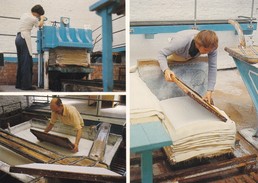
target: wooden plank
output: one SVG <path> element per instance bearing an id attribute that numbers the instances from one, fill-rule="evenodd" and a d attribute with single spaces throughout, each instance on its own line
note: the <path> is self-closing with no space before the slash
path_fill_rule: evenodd
<path id="1" fill-rule="evenodd" d="M 32 129 L 30 129 L 31 133 L 32 133 L 41 141 L 45 141 L 65 148 L 71 150 L 74 148 L 74 144 L 72 143 L 71 142 L 68 138 L 59 136 L 58 135 L 54 135 L 52 134 L 46 133 Z"/>
<path id="2" fill-rule="evenodd" d="M 130 148 L 132 152 L 141 152 L 151 150 L 158 149 L 162 147 L 172 145 L 172 142 L 170 137 L 163 126 L 162 126 L 161 122 L 157 121 L 159 122 L 152 122 L 140 124 L 131 125 L 131 143 Z"/>
<path id="3" fill-rule="evenodd" d="M 21 145 L 4 138 L 0 138 L 0 144 L 5 147 L 27 158 L 35 162 L 48 162 L 54 159 L 49 158 L 49 157 L 42 154 L 34 151 L 34 150 L 27 148 L 29 147 L 23 146 Z"/>
<path id="4" fill-rule="evenodd" d="M 228 181 L 231 183 L 236 183 L 235 179 L 232 177 L 233 178 L 229 178 Z"/>
<path id="5" fill-rule="evenodd" d="M 197 93 L 187 86 L 187 85 L 177 78 L 175 78 L 174 81 L 180 89 L 193 99 L 210 112 L 215 115 L 221 120 L 225 122 L 227 121 L 227 118 L 222 115 L 217 109 L 202 99 L 202 97 Z"/>
<path id="6" fill-rule="evenodd" d="M 242 175 L 238 175 L 240 176 L 235 176 L 234 178 L 237 183 L 243 183 L 244 181 L 242 177 Z"/>
<path id="7" fill-rule="evenodd" d="M 14 135 L 8 133 L 8 132 L 1 130 L 0 133 L 0 137 L 2 137 L 14 142 L 23 146 L 27 146 L 26 147 L 45 155 L 49 157 L 54 159 L 59 158 L 61 157 L 59 156 L 63 156 L 62 155 L 51 151 L 47 149 L 45 149 L 45 148 L 33 143 L 21 138 Z"/>
<path id="8" fill-rule="evenodd" d="M 194 176 L 187 178 L 185 178 L 181 180 L 178 181 L 181 183 L 187 183 L 204 182 L 216 183 L 219 182 L 224 183 L 228 182 L 223 179 L 224 180 L 218 180 L 222 177 L 226 177 L 230 175 L 234 175 L 239 171 L 236 169 L 232 169 L 234 168 L 227 170 L 218 170 L 215 172 L 204 174 Z"/>
<path id="9" fill-rule="evenodd" d="M 243 175 L 244 180 L 248 183 L 255 183 L 257 182 L 253 180 L 247 175 Z"/>
<path id="10" fill-rule="evenodd" d="M 99 161 L 92 160 L 88 158 L 84 158 L 86 159 L 82 159 L 82 160 L 75 163 L 74 165 L 79 166 L 84 166 L 95 167 L 99 167 L 108 168 L 108 166 L 106 164 L 98 162 Z"/>
<path id="11" fill-rule="evenodd" d="M 183 180 L 186 177 L 190 175 L 194 175 L 199 174 L 210 171 L 222 169 L 220 168 L 231 168 L 231 169 L 235 168 L 244 167 L 248 165 L 256 164 L 256 160 L 257 156 L 254 154 L 252 155 L 248 155 L 238 158 L 234 158 L 227 160 L 222 161 L 213 163 L 211 164 L 202 165 L 190 168 L 188 168 L 174 172 L 169 172 L 166 174 L 161 175 L 160 177 L 158 176 L 154 177 L 158 180 L 165 180 L 169 178 L 172 178 L 179 177 L 178 180 L 181 179 Z M 206 174 L 205 174 L 201 176 L 204 177 L 208 177 L 211 175 Z M 216 173 L 214 172 L 209 174 L 214 174 Z M 220 172 L 223 173 L 223 172 L 224 171 Z"/>
<path id="12" fill-rule="evenodd" d="M 249 46 L 245 48 L 234 47 L 236 48 L 231 48 L 225 47 L 225 51 L 227 51 L 228 52 L 230 56 L 234 57 L 242 61 L 244 61 L 252 64 L 257 63 L 258 63 L 258 46 L 252 46 L 254 47 Z"/>
<path id="13" fill-rule="evenodd" d="M 258 182 L 258 174 L 253 172 L 250 173 L 250 174 L 253 179 L 257 182 Z"/>
<path id="14" fill-rule="evenodd" d="M 71 166 L 65 165 L 42 164 L 40 164 L 42 163 L 32 163 L 34 164 L 20 165 L 10 167 L 10 172 L 27 174 L 43 176 L 47 177 L 62 178 L 70 179 L 83 180 L 91 181 L 106 182 L 124 182 L 126 181 L 125 177 L 104 168 L 94 167 Z"/>

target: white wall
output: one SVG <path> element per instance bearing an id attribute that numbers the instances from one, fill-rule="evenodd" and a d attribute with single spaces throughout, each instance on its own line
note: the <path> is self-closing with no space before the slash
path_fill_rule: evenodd
<path id="1" fill-rule="evenodd" d="M 163 20 L 188 20 L 193 19 L 194 15 L 194 0 L 159 0 L 161 1 L 153 0 L 130 0 L 130 21 L 140 21 L 155 20 L 159 21 Z M 250 16 L 251 12 L 250 10 L 251 8 L 252 0 L 197 0 L 197 19 L 203 19 L 207 20 L 212 19 L 219 19 L 234 18 L 240 15 Z M 258 2 L 255 0 L 255 8 L 254 15 L 256 16 L 258 12 Z"/>
<path id="2" fill-rule="evenodd" d="M 15 110 L 19 108 L 19 105 L 18 104 L 12 105 L 10 104 L 13 104 L 17 102 L 21 102 L 21 106 L 23 110 L 24 108 L 28 107 L 27 105 L 27 101 L 25 96 L 21 95 L 19 96 L 0 96 L 0 106 L 5 105 L 9 105 L 11 105 L 7 107 L 7 106 L 5 108 L 6 111 L 4 112 L 9 112 Z M 2 108 L 0 108 L 0 114 L 4 113 L 3 112 Z M 32 97 L 30 98 L 29 99 L 30 105 L 32 101 Z"/>
<path id="3" fill-rule="evenodd" d="M 194 0 L 164 0 L 160 1 L 152 0 L 130 0 L 130 21 L 162 21 L 185 20 L 194 20 Z M 229 19 L 229 18 L 236 19 L 238 15 L 251 16 L 251 12 L 252 0 L 212 0 L 197 0 L 197 19 L 204 20 Z M 130 64 L 135 66 L 137 59 L 147 59 L 149 58 L 156 59 L 158 51 L 162 48 L 168 45 L 168 37 L 171 37 L 172 33 L 170 34 L 156 34 L 153 39 L 145 39 L 143 35 L 130 35 Z M 234 46 L 238 45 L 238 38 L 233 31 L 219 31 L 221 32 L 216 32 L 219 38 L 219 44 L 218 67 L 219 69 L 222 68 L 234 67 L 235 65 L 231 57 L 228 56 L 227 52 L 223 51 L 225 46 Z M 258 1 L 255 1 L 254 8 L 254 17 L 257 17 L 258 13 Z M 256 30 L 253 35 L 253 39 L 257 45 L 258 43 L 258 35 Z M 246 40 L 251 39 L 247 35 Z"/>
<path id="4" fill-rule="evenodd" d="M 89 11 L 89 7 L 93 4 L 100 0 L 0 0 L 0 16 L 19 17 L 24 13 L 29 12 L 33 6 L 37 4 L 41 4 L 45 10 L 45 15 L 49 20 L 44 24 L 51 25 L 50 21 L 59 21 L 62 16 L 66 17 L 70 17 L 71 22 L 69 27 L 76 28 L 84 28 L 84 25 L 91 25 L 92 30 L 96 29 L 98 26 L 102 25 L 101 21 L 101 17 L 94 12 Z M 0 34 L 16 34 L 18 29 L 19 22 L 18 20 L 6 19 L 0 18 Z M 5 51 L 16 52 L 15 43 L 14 44 L 15 37 L 10 37 L 0 36 L 0 51 Z M 113 22 L 113 31 L 124 29 L 125 25 L 125 17 Z M 125 43 L 125 32 L 114 35 L 113 45 Z M 95 47 L 94 51 L 101 50 L 101 40 Z M 102 32 L 100 28 L 99 30 L 93 33 L 93 39 Z M 37 39 L 33 39 L 33 52 L 36 52 L 36 44 L 34 41 Z M 36 31 L 35 27 L 31 35 L 36 35 Z M 113 14 L 113 18 L 117 18 L 117 15 Z"/>

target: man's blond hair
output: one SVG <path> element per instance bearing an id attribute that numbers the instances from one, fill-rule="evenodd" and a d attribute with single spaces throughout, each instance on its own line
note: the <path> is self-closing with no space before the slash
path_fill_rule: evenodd
<path id="1" fill-rule="evenodd" d="M 218 38 L 215 32 L 210 30 L 204 30 L 202 31 L 201 31 L 196 35 L 194 39 L 196 44 L 199 44 L 197 45 L 202 46 L 206 48 L 212 48 L 217 49 L 218 47 Z"/>

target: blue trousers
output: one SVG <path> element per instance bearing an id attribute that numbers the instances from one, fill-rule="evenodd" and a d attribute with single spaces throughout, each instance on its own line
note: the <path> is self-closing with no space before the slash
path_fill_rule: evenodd
<path id="1" fill-rule="evenodd" d="M 17 67 L 16 84 L 16 88 L 22 89 L 25 90 L 30 89 L 32 86 L 33 65 L 33 62 L 32 57 L 29 52 L 25 39 L 22 38 L 20 33 L 17 33 L 15 43 L 17 51 L 17 55 L 18 63 Z"/>

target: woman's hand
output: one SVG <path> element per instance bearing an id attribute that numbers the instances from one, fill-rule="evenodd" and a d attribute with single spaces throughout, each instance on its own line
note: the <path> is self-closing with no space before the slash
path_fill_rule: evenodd
<path id="1" fill-rule="evenodd" d="M 174 82 L 174 80 L 176 76 L 175 76 L 174 72 L 169 69 L 166 69 L 164 72 L 164 74 L 166 81 Z"/>
<path id="2" fill-rule="evenodd" d="M 40 21 L 38 23 L 38 27 L 42 27 L 44 23 L 45 16 L 41 15 L 40 17 Z"/>
<path id="3" fill-rule="evenodd" d="M 45 17 L 44 15 L 41 15 L 40 18 L 41 21 L 44 21 Z"/>
<path id="4" fill-rule="evenodd" d="M 212 91 L 207 91 L 203 97 L 203 100 L 207 102 L 208 103 L 213 105 L 212 96 Z"/>

